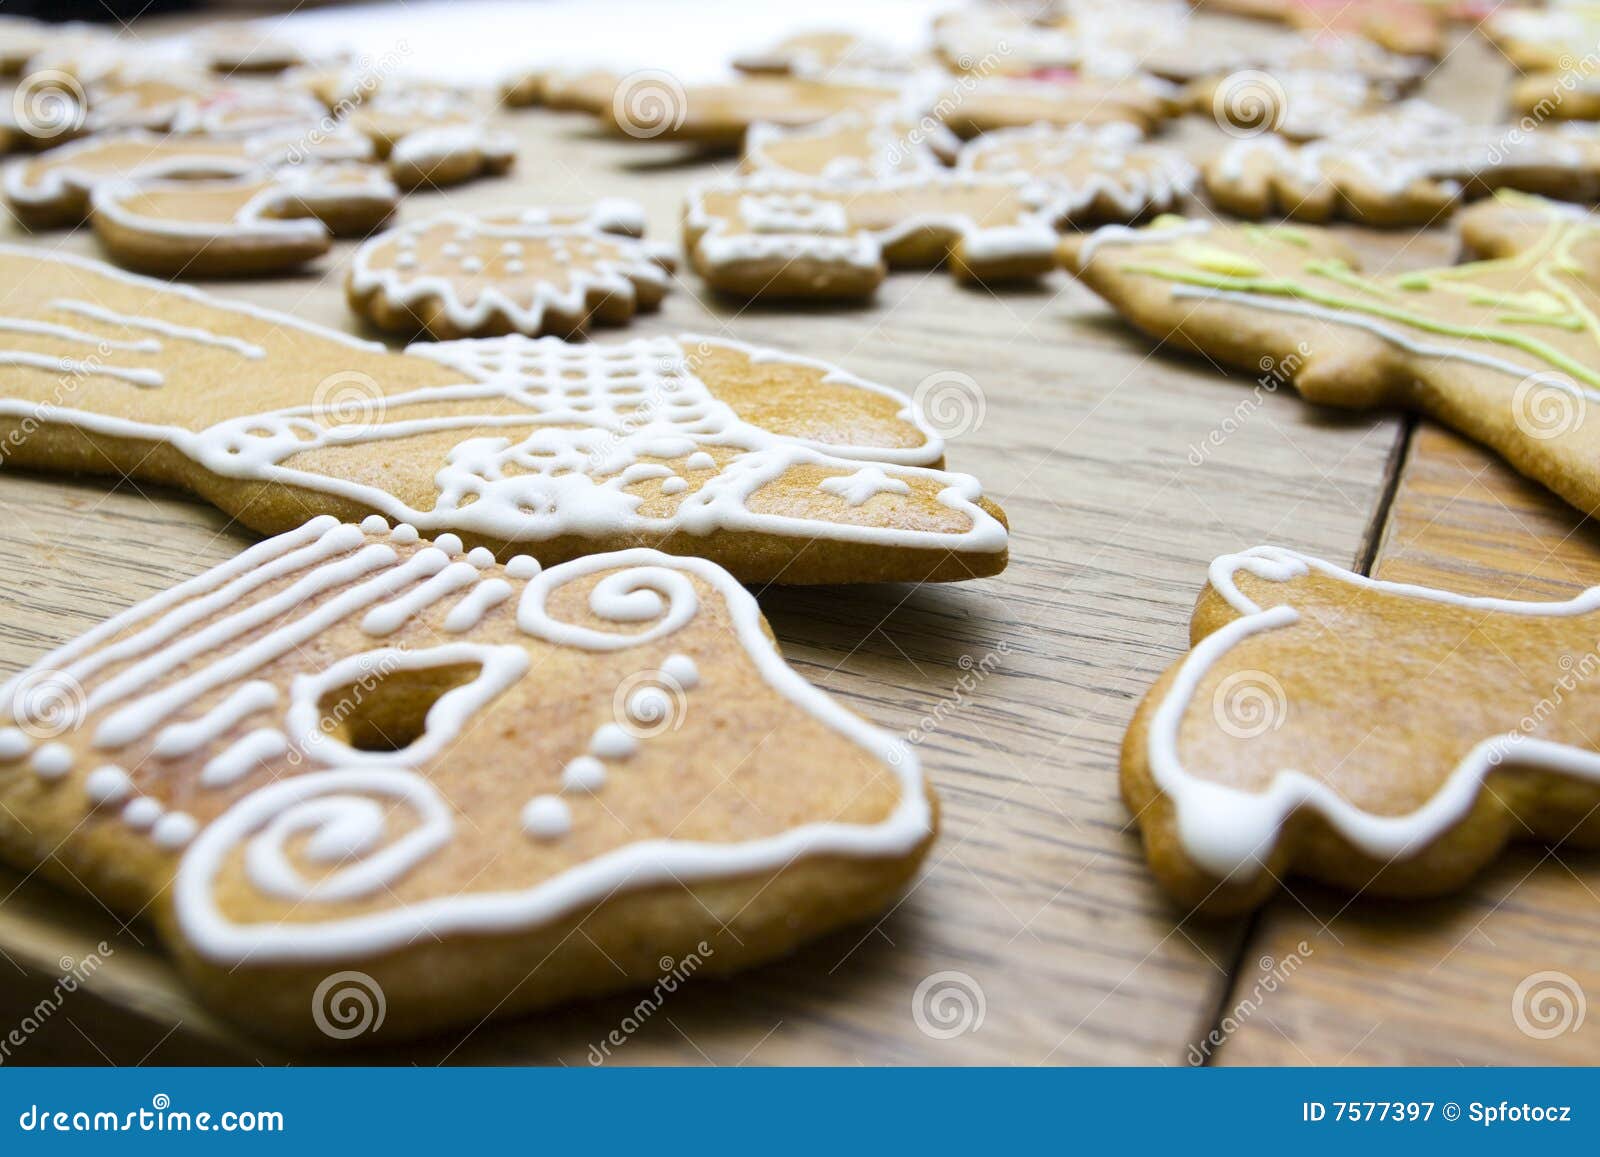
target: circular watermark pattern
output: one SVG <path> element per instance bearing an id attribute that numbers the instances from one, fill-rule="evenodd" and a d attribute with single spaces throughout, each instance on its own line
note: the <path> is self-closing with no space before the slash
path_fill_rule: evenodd
<path id="1" fill-rule="evenodd" d="M 637 139 L 651 139 L 681 127 L 687 116 L 687 95 L 681 82 L 672 74 L 664 70 L 648 69 L 633 72 L 622 79 L 613 92 L 612 111 L 615 122 L 626 134 Z"/>
<path id="2" fill-rule="evenodd" d="M 1518 429 L 1528 437 L 1538 440 L 1548 440 L 1576 431 L 1584 422 L 1586 402 L 1577 386 L 1561 376 L 1546 371 L 1525 377 L 1515 388 L 1512 401 L 1513 419 Z"/>
<path id="3" fill-rule="evenodd" d="M 386 1000 L 382 988 L 373 977 L 363 972 L 351 970 L 333 973 L 320 982 L 312 997 L 312 1017 L 318 1029 L 330 1038 L 344 1040 L 380 1030 L 386 1015 Z"/>
<path id="4" fill-rule="evenodd" d="M 86 705 L 86 693 L 81 683 L 69 673 L 55 670 L 38 670 L 25 673 L 13 688 L 9 707 L 16 726 L 35 740 L 49 740 L 61 735 L 73 728 L 82 718 Z"/>
<path id="5" fill-rule="evenodd" d="M 317 419 L 340 428 L 342 433 L 355 434 L 369 430 L 382 422 L 387 402 L 382 389 L 373 377 L 360 371 L 337 371 L 321 380 L 313 392 L 312 407 Z"/>
<path id="6" fill-rule="evenodd" d="M 1286 111 L 1286 94 L 1281 84 L 1271 74 L 1258 70 L 1242 70 L 1229 75 L 1218 84 L 1213 94 L 1212 107 L 1213 116 L 1220 129 L 1232 136 L 1243 139 L 1253 137 L 1275 130 L 1283 121 Z"/>
<path id="7" fill-rule="evenodd" d="M 613 697 L 613 712 L 618 725 L 637 739 L 648 739 L 666 732 L 680 730 L 687 714 L 688 692 L 679 679 L 664 670 L 652 669 L 630 675 L 618 685 Z"/>
<path id="8" fill-rule="evenodd" d="M 53 140 L 63 135 L 77 132 L 84 126 L 86 114 L 86 98 L 83 88 L 73 76 L 62 71 L 47 69 L 31 73 L 23 79 L 13 93 L 13 119 L 20 130 L 29 136 L 42 141 Z"/>
<path id="9" fill-rule="evenodd" d="M 915 1024 L 923 1034 L 934 1039 L 943 1040 L 980 1030 L 986 1014 L 986 997 L 979 982 L 968 973 L 957 970 L 945 970 L 930 974 L 918 984 L 912 998 L 912 1013 Z"/>
<path id="10" fill-rule="evenodd" d="M 1213 695 L 1212 705 L 1214 717 L 1219 727 L 1230 736 L 1241 739 L 1251 739 L 1281 728 L 1287 716 L 1288 704 L 1286 692 L 1279 681 L 1268 673 L 1256 670 L 1246 670 L 1230 674 L 1219 683 Z"/>
<path id="11" fill-rule="evenodd" d="M 1580 1030 L 1586 1015 L 1586 996 L 1581 986 L 1572 976 L 1556 970 L 1545 970 L 1532 973 L 1521 981 L 1514 991 L 1511 1002 L 1512 1018 L 1518 1029 L 1532 1039 L 1547 1040 Z"/>
<path id="12" fill-rule="evenodd" d="M 986 415 L 986 397 L 982 389 L 970 375 L 956 371 L 938 371 L 923 379 L 914 390 L 913 401 L 915 407 L 935 433 L 948 439 L 974 432 L 981 427 Z"/>

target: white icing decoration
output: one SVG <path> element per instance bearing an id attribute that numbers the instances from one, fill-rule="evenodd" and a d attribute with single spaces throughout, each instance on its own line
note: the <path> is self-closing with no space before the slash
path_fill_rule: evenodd
<path id="1" fill-rule="evenodd" d="M 446 533 L 434 537 L 434 546 L 449 556 L 454 556 L 463 552 L 463 542 L 458 535 L 451 533 Z"/>
<path id="2" fill-rule="evenodd" d="M 1292 768 L 1279 769 L 1264 792 L 1245 791 L 1194 776 L 1185 766 L 1177 746 L 1182 720 L 1205 673 L 1228 652 L 1251 636 L 1290 626 L 1301 616 L 1290 604 L 1263 609 L 1242 592 L 1232 577 L 1241 570 L 1269 582 L 1287 582 L 1314 570 L 1357 588 L 1484 612 L 1534 617 L 1583 615 L 1600 609 L 1600 586 L 1564 602 L 1535 602 L 1462 595 L 1438 589 L 1372 579 L 1291 550 L 1264 546 L 1214 559 L 1209 568 L 1209 583 L 1241 616 L 1204 638 L 1185 658 L 1148 724 L 1149 762 L 1153 778 L 1175 807 L 1179 837 L 1192 860 L 1214 875 L 1255 874 L 1288 817 L 1300 807 L 1315 810 L 1337 832 L 1366 855 L 1387 863 L 1415 852 L 1466 816 L 1491 770 L 1510 757 L 1517 764 L 1600 782 L 1600 755 L 1512 731 L 1480 740 L 1422 806 L 1407 815 L 1376 815 L 1362 810 L 1328 785 Z"/>
<path id="3" fill-rule="evenodd" d="M 49 303 L 51 309 L 72 313 L 110 324 L 157 333 L 169 338 L 229 350 L 251 360 L 260 360 L 266 358 L 266 351 L 260 346 L 236 337 L 190 326 L 179 325 L 158 319 L 122 314 L 90 302 L 74 299 L 57 299 Z"/>
<path id="4" fill-rule="evenodd" d="M 607 774 L 603 762 L 591 755 L 581 755 L 569 761 L 563 771 L 562 782 L 565 790 L 593 793 L 602 789 L 606 781 Z"/>
<path id="5" fill-rule="evenodd" d="M 524 830 L 532 837 L 543 840 L 556 839 L 569 833 L 573 824 L 569 806 L 559 797 L 551 795 L 542 795 L 533 798 L 523 809 L 522 822 Z"/>
<path id="6" fill-rule="evenodd" d="M 388 522 L 382 516 L 374 514 L 366 517 L 360 524 L 361 529 L 368 534 L 376 535 L 387 534 L 390 529 Z"/>
<path id="7" fill-rule="evenodd" d="M 288 752 L 288 744 L 284 735 L 275 728 L 261 728 L 247 734 L 207 762 L 200 772 L 199 781 L 205 787 L 221 787 L 231 785 L 259 768 L 276 760 Z"/>
<path id="8" fill-rule="evenodd" d="M 679 476 L 673 476 L 662 481 L 660 485 L 661 493 L 668 496 L 678 494 L 688 489 L 689 485 L 688 481 Z"/>
<path id="9" fill-rule="evenodd" d="M 121 815 L 123 822 L 137 830 L 149 829 L 163 814 L 163 809 L 159 802 L 149 797 L 138 797 L 128 803 L 124 808 Z"/>
<path id="10" fill-rule="evenodd" d="M 821 490 L 837 495 L 851 506 L 859 506 L 881 493 L 910 494 L 910 486 L 902 479 L 889 477 L 880 468 L 868 466 L 846 476 L 832 476 L 824 479 L 818 484 Z"/>
<path id="11" fill-rule="evenodd" d="M 132 784 L 127 772 L 123 768 L 108 764 L 97 768 L 89 773 L 84 782 L 85 794 L 93 806 L 100 806 L 118 804 L 125 800 L 132 790 Z"/>
<path id="12" fill-rule="evenodd" d="M 444 553 L 428 548 L 415 557 L 429 556 L 429 569 L 438 568 L 427 580 L 401 596 L 370 611 L 361 621 L 361 629 L 370 635 L 385 636 L 392 634 L 408 621 L 446 596 L 479 581 L 479 574 L 476 568 L 465 562 L 445 563 Z"/>
<path id="13" fill-rule="evenodd" d="M 39 747 L 33 754 L 30 765 L 40 778 L 54 780 L 65 776 L 74 766 L 74 757 L 71 749 L 62 743 L 52 742 Z"/>
<path id="14" fill-rule="evenodd" d="M 495 561 L 495 557 L 492 551 L 485 547 L 480 546 L 472 549 L 467 555 L 467 561 L 475 567 L 481 570 L 493 565 Z"/>
<path id="15" fill-rule="evenodd" d="M 390 533 L 391 538 L 402 545 L 407 545 L 417 542 L 420 536 L 415 526 L 408 523 L 399 523 Z"/>
<path id="16" fill-rule="evenodd" d="M 626 759 L 637 753 L 639 746 L 639 741 L 618 723 L 606 723 L 597 729 L 591 739 L 590 750 L 594 756 L 604 759 Z"/>
<path id="17" fill-rule="evenodd" d="M 285 726 L 295 747 L 327 766 L 342 768 L 393 768 L 419 765 L 443 753 L 473 715 L 519 679 L 527 670 L 529 659 L 522 647 L 455 642 L 421 650 L 380 649 L 345 657 L 314 675 L 297 675 L 293 681 Z M 354 749 L 322 729 L 321 699 L 328 691 L 371 678 L 372 673 L 422 669 L 460 664 L 478 664 L 481 672 L 470 682 L 450 689 L 436 699 L 425 714 L 423 733 L 407 746 L 397 751 L 367 751 Z"/>
<path id="18" fill-rule="evenodd" d="M 0 762 L 12 762 L 20 759 L 32 750 L 32 741 L 26 733 L 15 727 L 6 727 L 0 730 Z"/>
<path id="19" fill-rule="evenodd" d="M 503 579 L 489 578 L 478 583 L 448 612 L 443 623 L 443 630 L 450 633 L 463 633 L 476 627 L 488 611 L 509 599 L 514 591 L 511 585 Z"/>
<path id="20" fill-rule="evenodd" d="M 159 759 L 168 759 L 188 755 L 219 738 L 248 716 L 267 709 L 276 703 L 278 696 L 277 689 L 265 681 L 249 681 L 237 687 L 212 709 L 197 719 L 184 723 L 170 725 L 157 734 L 150 752 Z"/>
<path id="21" fill-rule="evenodd" d="M 150 834 L 152 840 L 157 846 L 167 850 L 179 850 L 192 840 L 199 829 L 198 823 L 192 816 L 182 812 L 169 812 L 161 816 L 155 821 Z"/>
<path id="22" fill-rule="evenodd" d="M 715 458 L 705 451 L 696 451 L 687 458 L 686 468 L 690 470 L 714 470 L 718 467 Z"/>
<path id="23" fill-rule="evenodd" d="M 529 579 L 540 573 L 541 567 L 537 560 L 527 555 L 517 555 L 508 561 L 505 569 L 511 577 L 519 579 Z"/>
<path id="24" fill-rule="evenodd" d="M 691 690 L 698 686 L 700 679 L 697 664 L 689 656 L 679 653 L 673 653 L 662 663 L 661 670 L 684 690 Z"/>

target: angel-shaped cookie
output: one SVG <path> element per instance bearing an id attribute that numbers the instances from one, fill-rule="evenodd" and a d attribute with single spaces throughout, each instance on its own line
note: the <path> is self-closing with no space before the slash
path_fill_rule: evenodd
<path id="1" fill-rule="evenodd" d="M 354 254 L 346 285 L 351 308 L 384 330 L 443 339 L 510 334 L 576 336 L 591 323 L 620 324 L 657 306 L 669 287 L 672 258 L 663 248 L 641 240 L 643 210 L 631 202 L 613 200 L 586 207 L 526 210 L 487 215 L 448 213 L 390 230 L 364 243 Z"/>
<path id="2" fill-rule="evenodd" d="M 108 906 L 152 920 L 203 999 L 253 1032 L 320 1047 L 379 1028 L 379 1042 L 646 982 L 690 954 L 709 975 L 744 968 L 885 906 L 913 872 L 936 831 L 935 805 L 912 750 L 843 709 L 783 663 L 752 596 L 715 564 L 639 549 L 588 557 L 545 570 L 525 555 L 498 566 L 489 552 L 372 517 L 357 527 L 324 515 L 108 620 L 0 687 L 0 852 L 11 862 L 95 891 Z M 383 1014 L 354 1029 L 329 978 L 354 969 Z"/>
<path id="3" fill-rule="evenodd" d="M 355 164 L 288 166 L 272 170 L 249 169 L 233 176 L 174 180 L 127 180 L 97 183 L 91 198 L 91 221 L 99 241 L 113 260 L 125 268 L 172 277 L 247 276 L 292 269 L 328 251 L 334 236 L 364 235 L 380 225 L 398 205 L 399 191 L 380 169 Z"/>
<path id="4" fill-rule="evenodd" d="M 374 512 L 434 534 L 452 532 L 503 557 L 527 552 L 548 563 L 639 544 L 718 560 L 744 581 L 817 582 L 957 579 L 996 573 L 1006 564 L 1007 535 L 999 508 L 983 499 L 976 479 L 943 470 L 943 442 L 911 399 L 820 362 L 709 337 L 658 338 L 611 345 L 514 338 L 417 345 L 399 353 L 280 315 L 121 273 L 102 264 L 17 248 L 0 248 L 0 426 L 12 464 L 48 469 L 115 470 L 185 486 L 262 532 L 278 532 L 320 512 L 354 519 Z"/>
<path id="5" fill-rule="evenodd" d="M 1159 219 L 1146 229 L 1106 227 L 1067 255 L 1084 281 L 1147 334 L 1255 375 L 1266 369 L 1290 381 L 1310 401 L 1349 407 L 1387 405 L 1417 409 L 1499 451 L 1511 464 L 1589 514 L 1600 509 L 1600 420 L 1591 413 L 1600 400 L 1600 226 L 1580 209 L 1505 192 L 1463 214 L 1463 235 L 1485 261 L 1381 277 L 1363 277 L 1345 246 L 1315 227 L 1222 226 L 1199 220 Z"/>
<path id="6" fill-rule="evenodd" d="M 1282 548 L 1262 547 L 1217 559 L 1195 612 L 1190 653 L 1148 693 L 1128 732 L 1122 755 L 1122 794 L 1140 823 L 1149 859 L 1161 882 L 1182 902 L 1216 914 L 1245 910 L 1267 899 L 1288 875 L 1299 872 L 1364 894 L 1408 896 L 1437 894 L 1460 887 L 1511 839 L 1556 840 L 1575 847 L 1600 847 L 1600 757 L 1589 712 L 1595 693 L 1586 680 L 1600 626 L 1600 588 L 1557 604 L 1486 598 L 1368 578 Z"/>

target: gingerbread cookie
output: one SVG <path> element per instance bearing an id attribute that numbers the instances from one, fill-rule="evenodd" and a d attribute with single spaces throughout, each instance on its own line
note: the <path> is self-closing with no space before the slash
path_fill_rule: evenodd
<path id="1" fill-rule="evenodd" d="M 1314 223 L 1342 215 L 1375 226 L 1395 227 L 1430 223 L 1467 196 L 1481 196 L 1497 188 L 1512 188 L 1573 199 L 1593 199 L 1600 190 L 1600 135 L 1586 125 L 1525 132 L 1510 126 L 1471 126 L 1422 102 L 1408 102 L 1395 110 L 1360 118 L 1347 129 L 1321 141 L 1297 147 L 1269 134 L 1232 141 L 1203 167 L 1209 197 L 1227 213 L 1254 218 L 1278 213 Z"/>
<path id="2" fill-rule="evenodd" d="M 353 518 L 376 512 L 433 534 L 454 533 L 503 557 L 530 552 L 546 563 L 638 544 L 711 558 L 746 582 L 944 581 L 997 573 L 1006 563 L 1007 535 L 1001 514 L 970 476 L 944 471 L 942 441 L 911 399 L 824 363 L 710 337 L 658 338 L 618 344 L 575 344 L 518 337 L 416 345 L 400 353 L 276 314 L 117 271 L 102 264 L 19 248 L 0 248 L 0 294 L 8 303 L 0 336 L 0 436 L 26 422 L 29 434 L 9 441 L 8 462 L 26 468 L 121 472 L 189 488 L 253 529 L 274 534 L 318 512 Z"/>
<path id="3" fill-rule="evenodd" d="M 100 243 L 117 264 L 130 269 L 172 277 L 249 276 L 292 269 L 328 251 L 334 236 L 364 235 L 380 225 L 398 205 L 399 191 L 380 171 L 364 164 L 290 166 L 271 171 L 252 170 L 225 177 L 112 181 L 96 184 L 91 197 L 91 221 Z"/>
<path id="4" fill-rule="evenodd" d="M 625 77 L 615 86 L 609 103 L 599 112 L 603 123 L 615 134 L 636 139 L 687 143 L 708 149 L 737 150 L 751 124 L 766 123 L 789 127 L 814 124 L 846 111 L 869 112 L 905 100 L 901 87 L 880 78 L 835 78 L 828 81 L 777 76 L 757 76 L 730 83 L 682 86 L 667 73 L 644 71 Z"/>
<path id="5" fill-rule="evenodd" d="M 266 26 L 235 23 L 211 25 L 181 38 L 180 43 L 184 52 L 202 67 L 226 75 L 280 73 L 306 62 L 301 50 L 288 38 L 276 35 Z"/>
<path id="6" fill-rule="evenodd" d="M 1000 76 L 1028 77 L 1038 74 L 1078 69 L 1085 61 L 1086 47 L 1082 40 L 1064 28 L 1029 20 L 1003 7 L 969 7 L 939 14 L 933 21 L 932 40 L 935 57 L 951 72 L 985 77 Z"/>
<path id="7" fill-rule="evenodd" d="M 1043 125 L 988 133 L 965 146 L 957 167 L 972 173 L 1021 173 L 1050 187 L 1056 227 L 1135 221 L 1150 214 L 1169 210 L 1188 195 L 1195 179 L 1195 169 L 1181 153 L 1169 147 L 1147 143 L 1132 124 L 1111 124 L 1094 127 L 1080 125 L 1064 129 Z"/>
<path id="8" fill-rule="evenodd" d="M 1583 705 L 1593 694 L 1581 681 L 1561 692 L 1576 653 L 1589 652 L 1600 624 L 1600 587 L 1567 602 L 1547 603 L 1479 597 L 1372 579 L 1282 548 L 1259 547 L 1215 560 L 1194 616 L 1190 654 L 1162 677 L 1140 705 L 1122 749 L 1122 790 L 1142 830 L 1147 857 L 1162 884 L 1182 903 L 1216 915 L 1243 912 L 1269 898 L 1290 874 L 1304 874 L 1355 892 L 1380 896 L 1431 896 L 1461 887 L 1513 838 L 1600 848 L 1600 756 Z M 1429 687 L 1425 710 L 1418 711 L 1418 688 Z"/>
<path id="9" fill-rule="evenodd" d="M 137 129 L 160 132 L 169 131 L 185 110 L 212 97 L 218 90 L 214 81 L 198 75 L 190 76 L 174 70 L 160 70 L 142 67 L 117 67 L 86 84 L 88 103 L 87 129 L 97 133 Z"/>
<path id="10" fill-rule="evenodd" d="M 767 173 L 705 182 L 691 189 L 685 212 L 685 249 L 696 271 L 716 289 L 746 297 L 856 299 L 872 294 L 891 267 L 931 267 L 946 260 L 958 279 L 976 282 L 996 282 L 1041 276 L 1054 266 L 1056 204 L 1053 190 L 1018 174 L 932 173 L 869 180 L 809 179 Z"/>
<path id="11" fill-rule="evenodd" d="M 372 149 L 366 138 L 335 129 L 317 137 L 277 133 L 225 138 L 173 136 L 136 131 L 118 134 L 100 134 L 7 166 L 3 180 L 4 195 L 11 212 L 30 230 L 74 225 L 87 217 L 91 193 L 98 184 L 109 181 L 227 176 L 251 167 L 274 168 L 301 162 L 361 161 L 371 157 Z"/>
<path id="12" fill-rule="evenodd" d="M 1446 20 L 1442 7 L 1423 0 L 1204 0 L 1202 7 L 1209 10 L 1278 21 L 1314 35 L 1329 33 L 1362 37 L 1391 52 L 1402 55 L 1438 59 L 1445 54 Z"/>
<path id="13" fill-rule="evenodd" d="M 1312 71 L 1272 71 L 1244 70 L 1192 84 L 1189 88 L 1192 111 L 1210 116 L 1232 137 L 1252 137 L 1269 131 L 1291 142 L 1305 142 L 1350 131 L 1362 117 L 1378 113 L 1388 99 L 1365 78 L 1355 73 Z"/>
<path id="14" fill-rule="evenodd" d="M 1531 72 L 1514 80 L 1511 86 L 1508 103 L 1517 114 L 1538 124 L 1548 121 L 1600 121 L 1600 76 L 1585 75 L 1576 71 L 1560 72 Z"/>
<path id="15" fill-rule="evenodd" d="M 487 176 L 503 175 L 514 166 L 516 158 L 515 140 L 509 135 L 478 123 L 425 129 L 408 133 L 392 146 L 388 154 L 389 175 L 399 187 L 407 191 L 422 187 L 444 188 Z"/>
<path id="16" fill-rule="evenodd" d="M 792 34 L 782 38 L 764 48 L 739 54 L 732 62 L 734 69 L 749 74 L 784 75 L 821 78 L 838 72 L 871 73 L 910 72 L 915 66 L 915 62 L 886 43 L 846 31 L 819 30 Z"/>
<path id="17" fill-rule="evenodd" d="M 1130 123 L 1147 133 L 1182 111 L 1181 91 L 1171 84 L 1145 75 L 1110 80 L 1072 74 L 1052 79 L 962 78 L 932 102 L 947 128 L 965 140 L 997 129 L 1026 127 L 1041 123 L 1061 127 L 1084 124 Z"/>
<path id="18" fill-rule="evenodd" d="M 353 1038 L 330 986 L 355 971 L 385 1013 L 359 1041 L 378 1043 L 654 981 L 669 961 L 693 957 L 708 975 L 734 972 L 885 907 L 910 878 L 937 831 L 936 800 L 910 748 L 847 711 L 784 663 L 753 597 L 715 564 L 636 548 L 544 568 L 526 555 L 507 561 L 372 516 L 358 526 L 319 517 L 124 612 L 44 658 L 0 688 L 0 850 L 8 861 L 94 893 L 115 910 L 151 920 L 195 990 L 217 1011 L 253 1032 L 314 1048 Z M 36 704 L 55 686 L 82 689 L 73 712 L 41 721 Z"/>
<path id="19" fill-rule="evenodd" d="M 399 141 L 414 133 L 443 129 L 463 129 L 483 126 L 492 109 L 483 94 L 477 91 L 418 83 L 384 87 L 371 94 L 356 107 L 349 110 L 345 119 L 350 126 L 370 139 L 379 157 L 386 159 Z"/>
<path id="20" fill-rule="evenodd" d="M 409 335 L 423 334 L 441 340 L 509 334 L 578 336 L 590 323 L 623 324 L 637 312 L 654 310 L 670 286 L 671 257 L 662 250 L 627 234 L 638 231 L 643 210 L 629 202 L 612 202 L 586 209 L 529 211 L 483 217 L 451 212 L 389 231 L 364 243 L 354 254 L 346 286 L 351 309 L 380 328 Z"/>
<path id="21" fill-rule="evenodd" d="M 805 177 L 842 178 L 872 178 L 942 170 L 954 160 L 961 147 L 960 141 L 932 117 L 915 118 L 892 105 L 884 110 L 842 113 L 813 125 L 794 128 L 756 123 L 747 131 L 740 168 L 745 173 L 769 172 Z"/>
<path id="22" fill-rule="evenodd" d="M 232 86 L 215 90 L 180 107 L 171 120 L 171 131 L 178 134 L 195 134 L 222 137 L 300 130 L 308 135 L 338 133 L 347 136 L 355 135 L 346 125 L 328 121 L 326 109 L 310 92 L 289 85 L 257 84 L 250 86 Z"/>
<path id="23" fill-rule="evenodd" d="M 622 76 L 614 71 L 600 68 L 581 69 L 550 69 L 528 73 L 515 82 L 519 99 L 555 111 L 578 111 L 598 116 L 610 106 Z"/>
<path id="24" fill-rule="evenodd" d="M 1469 211 L 1465 233 L 1488 259 L 1459 266 L 1366 278 L 1343 246 L 1317 228 L 1213 225 L 1201 220 L 1161 219 L 1147 229 L 1106 228 L 1090 236 L 1073 257 L 1081 278 L 1143 331 L 1174 346 L 1253 373 L 1275 365 L 1309 401 L 1348 407 L 1391 405 L 1417 409 L 1497 450 L 1516 468 L 1588 513 L 1600 510 L 1600 421 L 1586 415 L 1600 399 L 1600 328 L 1592 304 L 1600 282 L 1600 227 L 1577 209 L 1534 198 L 1504 194 Z"/>
<path id="25" fill-rule="evenodd" d="M 13 76 L 24 72 L 29 62 L 50 45 L 55 34 L 51 26 L 31 18 L 3 15 L 0 19 L 0 75 Z"/>

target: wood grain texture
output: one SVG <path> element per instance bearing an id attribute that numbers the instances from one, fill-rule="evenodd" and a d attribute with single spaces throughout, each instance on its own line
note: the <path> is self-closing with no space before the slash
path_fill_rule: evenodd
<path id="1" fill-rule="evenodd" d="M 807 352 L 910 392 L 933 375 L 965 374 L 983 396 L 982 421 L 950 442 L 949 465 L 978 475 L 1009 513 L 1014 531 L 1012 567 L 993 580 L 947 587 L 774 589 L 757 592 L 788 657 L 806 675 L 882 726 L 913 735 L 944 802 L 944 833 L 915 887 L 883 921 L 829 938 L 788 960 L 732 980 L 692 984 L 601 1056 L 608 1063 L 1183 1063 L 1263 954 L 1300 939 L 1286 905 L 1259 926 L 1186 921 L 1152 885 L 1116 790 L 1117 751 L 1132 708 L 1156 675 L 1184 652 L 1194 594 L 1213 555 L 1271 541 L 1350 565 L 1364 559 L 1406 425 L 1394 416 L 1330 413 L 1197 362 L 1155 354 L 1082 288 L 1059 276 L 1035 291 L 961 290 L 939 271 L 894 274 L 869 309 L 757 309 L 709 296 L 692 274 L 680 277 L 662 312 L 608 338 L 695 330 Z M 119 608 L 231 555 L 251 540 L 208 508 L 149 488 L 0 471 L 0 669 L 13 670 Z M 14 872 L 0 875 L 0 1037 L 48 994 L 66 957 L 80 962 L 104 940 L 111 951 L 92 978 L 14 1052 L 19 1063 L 290 1060 L 241 1038 L 191 1001 L 145 928 Z M 1413 909 L 1400 909 L 1385 947 L 1318 947 L 1311 961 L 1328 968 L 1349 952 L 1347 988 L 1307 968 L 1271 1000 L 1298 1040 L 1307 1054 L 1337 1061 L 1362 1033 L 1350 1011 L 1384 988 L 1398 1011 L 1421 991 L 1438 1003 L 1413 1017 L 1414 1032 L 1468 1060 L 1496 1060 L 1499 1037 L 1482 1035 L 1490 1003 L 1504 1021 L 1511 988 L 1527 972 L 1593 953 L 1593 940 L 1553 924 L 1535 948 L 1510 924 L 1492 947 L 1474 936 L 1440 968 L 1478 952 L 1504 973 L 1477 994 L 1470 972 L 1454 996 L 1429 970 L 1444 952 L 1421 952 Z M 446 206 L 472 210 L 627 195 L 646 205 L 654 236 L 675 241 L 683 188 L 712 167 L 674 148 L 601 138 L 579 117 L 527 112 L 500 119 L 522 144 L 513 176 L 406 200 L 400 219 L 413 221 Z M 620 997 L 364 1055 L 380 1062 L 586 1063 L 635 1010 L 636 997 Z M 308 276 L 211 286 L 216 292 L 352 330 L 341 287 L 352 246 L 343 243 Z M 942 1040 L 919 1030 L 912 999 L 926 977 L 961 971 L 983 992 L 982 1027 Z M 1405 268 L 1450 261 L 1456 248 L 1448 230 L 1384 237 L 1345 230 L 1372 265 Z M 1482 102 L 1481 59 L 1469 45 L 1428 84 L 1431 95 Z M 1301 1059 L 1272 1053 L 1265 1021 L 1237 1034 L 1223 1059 Z M 33 243 L 93 254 L 91 237 L 39 235 Z M 1178 139 L 1206 148 L 1209 127 L 1189 122 Z M 1471 538 L 1476 513 L 1454 506 L 1450 522 Z"/>
<path id="2" fill-rule="evenodd" d="M 1464 894 L 1423 904 L 1369 902 L 1302 885 L 1261 912 L 1224 1011 L 1240 1025 L 1217 1055 L 1227 1064 L 1593 1064 L 1600 1061 L 1600 1016 L 1590 1015 L 1563 1032 L 1561 1004 L 1547 1003 L 1542 1018 L 1533 993 L 1564 994 L 1572 1009 L 1600 997 L 1600 856 L 1525 844 L 1511 849 Z M 1600 528 L 1481 449 L 1435 426 L 1419 426 L 1409 448 L 1372 572 L 1377 577 L 1481 595 L 1530 600 L 1564 599 L 1600 582 Z M 1293 958 L 1293 974 L 1273 991 L 1258 994 L 1257 985 Z M 1426 711 L 1426 689 L 1418 688 L 1418 710 Z M 1242 1017 L 1237 1010 L 1253 1003 L 1260 1006 Z"/>

